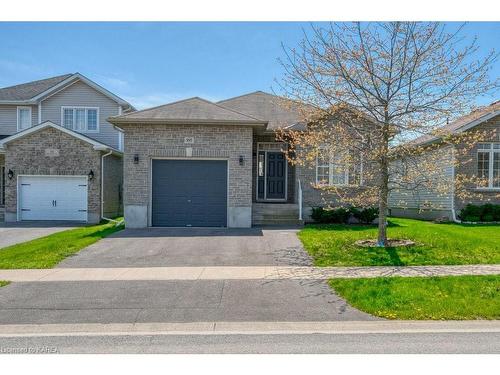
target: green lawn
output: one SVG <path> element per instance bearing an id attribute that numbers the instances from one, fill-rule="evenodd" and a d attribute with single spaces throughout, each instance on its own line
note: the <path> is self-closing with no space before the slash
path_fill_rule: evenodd
<path id="1" fill-rule="evenodd" d="M 376 226 L 350 225 L 308 225 L 297 234 L 317 266 L 364 266 L 387 265 L 429 265 L 490 264 L 500 263 L 500 225 L 482 225 L 440 224 L 430 222 L 398 218 L 391 218 L 388 230 L 388 238 L 410 239 L 416 242 L 417 246 L 407 247 L 385 248 L 367 248 L 355 246 L 354 242 L 359 239 L 376 239 L 377 230 Z"/>
<path id="2" fill-rule="evenodd" d="M 102 224 L 77 228 L 57 233 L 30 241 L 14 245 L 0 249 L 0 269 L 52 268 L 65 258 L 111 234 L 115 232 L 123 229 L 123 225 L 117 226 L 113 223 Z"/>
<path id="3" fill-rule="evenodd" d="M 5 285 L 11 284 L 9 283 L 11 282 L 7 281 L 0 280 L 0 287 L 7 286 Z"/>
<path id="4" fill-rule="evenodd" d="M 389 278 L 333 279 L 329 281 L 330 286 L 351 305 L 365 312 L 381 317 L 391 319 L 401 319 L 436 320 L 445 319 L 454 320 L 477 319 L 500 319 L 500 276 L 454 276 L 452 277 L 414 277 L 410 278 L 396 277 Z"/>

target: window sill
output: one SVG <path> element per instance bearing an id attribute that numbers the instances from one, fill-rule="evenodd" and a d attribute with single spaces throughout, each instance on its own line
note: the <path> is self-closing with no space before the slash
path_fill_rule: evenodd
<path id="1" fill-rule="evenodd" d="M 475 188 L 475 190 L 483 192 L 500 192 L 500 188 Z"/>

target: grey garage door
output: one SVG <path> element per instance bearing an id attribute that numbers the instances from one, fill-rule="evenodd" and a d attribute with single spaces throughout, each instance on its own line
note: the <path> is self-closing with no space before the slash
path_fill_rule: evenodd
<path id="1" fill-rule="evenodd" d="M 216 160 L 153 160 L 152 171 L 152 226 L 202 226 L 217 227 L 226 226 L 227 220 L 227 162 Z"/>

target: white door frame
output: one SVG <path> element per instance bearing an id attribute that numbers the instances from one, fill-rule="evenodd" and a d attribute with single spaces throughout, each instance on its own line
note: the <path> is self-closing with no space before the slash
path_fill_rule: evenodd
<path id="1" fill-rule="evenodd" d="M 257 145 L 256 174 L 255 186 L 256 194 L 256 202 L 286 202 L 288 199 L 288 162 L 285 156 L 285 197 L 282 199 L 275 199 L 267 198 L 267 168 L 268 152 L 282 152 L 281 147 L 285 145 L 286 147 L 286 143 L 280 142 L 258 142 Z M 264 199 L 259 199 L 258 194 L 258 179 L 259 181 L 258 171 L 259 153 L 264 151 Z M 280 145 L 280 149 L 267 149 L 260 145 Z"/>

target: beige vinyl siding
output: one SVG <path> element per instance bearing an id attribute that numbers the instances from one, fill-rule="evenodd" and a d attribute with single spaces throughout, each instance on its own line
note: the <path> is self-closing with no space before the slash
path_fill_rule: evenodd
<path id="1" fill-rule="evenodd" d="M 81 81 L 78 81 L 44 100 L 41 102 L 42 108 L 42 122 L 48 120 L 61 125 L 61 107 L 99 107 L 99 133 L 83 132 L 82 134 L 95 139 L 105 144 L 118 148 L 118 139 L 119 135 L 112 125 L 105 120 L 109 117 L 119 115 L 119 104 L 109 98 Z"/>
<path id="2" fill-rule="evenodd" d="M 17 105 L 0 105 L 0 135 L 11 135 L 17 133 Z M 31 106 L 19 105 L 22 107 L 31 107 L 32 117 L 32 126 L 37 125 L 38 123 L 38 106 Z"/>
<path id="3" fill-rule="evenodd" d="M 447 210 L 451 210 L 452 206 L 453 172 L 453 147 L 444 147 L 434 151 L 440 154 L 439 160 L 441 167 L 439 170 L 439 174 L 444 181 L 448 181 L 449 190 L 445 194 L 431 189 L 425 189 L 421 188 L 414 191 L 410 190 L 397 189 L 392 191 L 389 196 L 389 208 L 419 209 Z"/>

